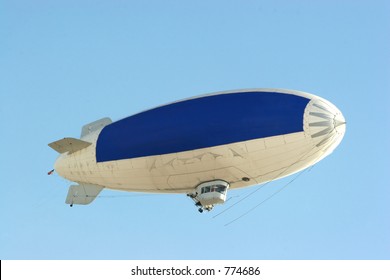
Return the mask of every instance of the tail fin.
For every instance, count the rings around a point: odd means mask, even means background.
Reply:
[[[73,204],[84,205],[90,204],[99,194],[103,188],[103,187],[96,185],[83,183],[79,183],[79,185],[71,185],[69,188],[68,194],[65,202],[66,204],[70,204],[70,206],[73,206]]]
[[[48,144],[51,148],[62,154],[62,153],[69,152],[69,155],[70,154],[83,149],[87,147],[92,144],[92,143],[82,140],[68,137]],[[82,138],[91,133],[106,126],[111,123],[112,123],[111,119],[106,117],[83,126],[82,128],[81,137]]]
[[[62,154],[62,153],[69,152],[70,154],[83,149],[91,145],[92,143],[78,139],[74,138],[64,138],[62,139],[48,144],[51,148]]]
[[[110,118],[106,117],[85,125],[82,128],[82,130],[80,138],[82,138],[87,135],[93,132],[106,126],[111,123],[112,123],[112,120]]]

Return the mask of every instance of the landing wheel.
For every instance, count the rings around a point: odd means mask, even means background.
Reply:
[[[201,208],[200,208],[197,210],[201,213],[203,213],[203,209]]]

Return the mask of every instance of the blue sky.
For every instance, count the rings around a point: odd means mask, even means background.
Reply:
[[[1,120],[0,259],[390,259],[389,101],[390,97],[390,1],[68,1],[17,1],[0,1],[0,114]],[[64,203],[69,183],[57,175],[47,176],[46,172],[52,169],[57,154],[46,145],[64,137],[79,137],[82,125],[107,116],[116,120],[149,108],[179,99],[210,92],[254,87],[285,88],[305,91],[327,98],[342,111],[348,122],[346,136],[334,153],[301,176],[281,192],[244,217],[229,225],[225,225],[288,183],[293,177],[273,182],[220,216],[212,217],[253,190],[249,188],[228,193],[232,198],[226,205],[217,207],[212,212],[199,214],[189,198],[182,195],[145,195],[107,191],[91,205],[71,208]]]

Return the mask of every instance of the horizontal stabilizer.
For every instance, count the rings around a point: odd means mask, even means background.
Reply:
[[[93,132],[106,126],[111,123],[112,123],[112,120],[110,118],[106,117],[101,119],[85,125],[82,127],[81,138]]]
[[[66,152],[73,153],[77,151],[81,150],[91,145],[92,143],[78,139],[72,138],[65,138],[48,144],[51,148],[62,154]]]
[[[84,205],[90,204],[99,194],[103,188],[103,187],[97,185],[81,183],[78,185],[71,185],[69,188],[68,194],[65,202],[66,204],[70,204],[72,206],[73,204]]]

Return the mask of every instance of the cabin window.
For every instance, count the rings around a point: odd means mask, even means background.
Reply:
[[[225,194],[226,192],[227,187],[223,185],[213,185],[211,186],[206,186],[202,188],[201,192],[202,194],[205,193],[214,192],[218,192],[222,194]]]
[[[205,186],[204,188],[203,186],[201,193],[204,194],[202,193],[206,193],[210,192],[210,186]]]

